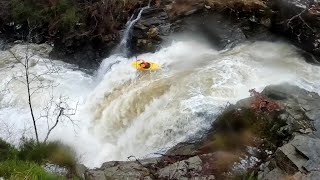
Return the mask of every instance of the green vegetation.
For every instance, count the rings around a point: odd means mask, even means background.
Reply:
[[[63,14],[61,20],[62,18],[62,28],[67,31],[73,31],[77,22],[81,19],[80,18],[77,12],[77,11],[78,10],[73,7],[69,9]]]
[[[10,159],[15,159],[16,156],[18,152],[13,146],[6,142],[1,139],[0,140],[0,161],[4,161]]]
[[[50,180],[65,179],[65,178],[45,172],[45,170],[38,164],[31,162],[22,161],[18,160],[8,160],[0,162],[0,176],[5,178],[7,179],[18,180],[22,179],[31,180]]]
[[[74,150],[68,146],[63,144],[60,142],[53,142],[43,143],[37,144],[35,140],[31,139],[27,139],[23,138],[18,148],[16,148],[4,141],[0,139],[0,177],[3,177],[7,179],[13,179],[17,180],[22,179],[33,180],[42,179],[40,180],[61,179],[67,179],[64,177],[59,176],[46,172],[41,166],[47,162],[61,166],[67,168],[69,172],[68,176],[73,176],[75,166],[77,161]]]
[[[52,0],[48,1],[28,0],[20,1],[22,0],[4,0],[4,2],[0,3],[4,8],[0,14],[0,28],[6,24],[13,22],[17,25],[20,25],[20,31],[28,32],[32,30],[34,34],[39,34],[49,39],[57,39],[61,42],[66,43],[67,40],[76,40],[83,36],[94,37],[104,39],[106,39],[102,37],[118,32],[122,27],[133,12],[138,6],[143,6],[147,4],[149,0],[138,1],[140,0],[121,1],[117,0],[97,1],[73,0]]]
[[[35,3],[31,1],[27,1],[13,0],[12,3],[12,14],[13,20],[17,23],[22,23],[27,22],[32,24],[36,24],[40,23],[46,19],[46,18],[43,13],[43,10],[39,10],[42,8],[40,6]]]
[[[37,144],[35,140],[29,139],[23,139],[20,145],[18,154],[18,158],[22,160],[35,162],[38,163],[43,163],[44,161],[48,161],[52,163],[72,169],[75,166],[76,162],[75,152],[69,147],[59,142],[53,142],[43,143]]]
[[[12,8],[11,12],[13,21],[20,24],[26,23],[33,28],[38,27],[44,25],[49,25],[50,30],[57,31],[62,30],[66,32],[72,31],[81,18],[78,7],[73,4],[70,0],[61,0],[54,2],[53,0],[51,4],[39,3],[39,1],[29,0],[22,1],[18,0],[12,0]]]

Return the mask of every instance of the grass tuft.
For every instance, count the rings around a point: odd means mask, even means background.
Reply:
[[[19,149],[18,158],[25,161],[30,161],[38,163],[43,163],[48,162],[53,163],[60,166],[66,167],[72,170],[75,167],[77,160],[75,151],[70,147],[60,142],[56,141],[45,143],[43,143],[37,144],[35,140],[31,139],[22,139]]]
[[[58,180],[62,179],[60,180],[66,179],[64,178],[47,172],[39,165],[33,162],[28,162],[17,160],[5,160],[7,161],[0,162],[0,177],[2,177],[9,180]]]

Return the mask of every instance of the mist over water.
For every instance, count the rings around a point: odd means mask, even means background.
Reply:
[[[137,57],[161,64],[163,68],[159,71],[149,72],[137,72],[130,64],[136,58],[127,58],[116,55],[112,55],[104,60],[96,75],[92,76],[77,70],[73,70],[72,66],[60,61],[53,61],[61,70],[59,74],[43,76],[43,82],[53,82],[59,84],[54,90],[54,94],[57,99],[61,94],[69,97],[68,103],[72,105],[79,103],[77,114],[73,118],[78,121],[76,127],[69,123],[60,124],[53,132],[51,140],[59,139],[69,144],[75,148],[83,163],[90,167],[99,166],[104,162],[111,160],[125,160],[131,155],[138,157],[155,156],[155,152],[162,152],[180,142],[199,135],[210,126],[227,102],[234,103],[239,100],[249,96],[248,90],[254,88],[261,90],[267,85],[287,82],[318,93],[320,88],[320,67],[308,64],[297,54],[292,46],[283,43],[261,42],[242,44],[228,51],[218,51],[202,42],[187,39],[175,41],[155,53],[143,54]],[[0,128],[0,136],[12,142],[17,142],[23,132],[32,137],[31,120],[27,105],[26,92],[24,85],[18,82],[7,83],[12,77],[21,71],[19,65],[14,62],[7,51],[0,51]],[[43,91],[36,94],[33,98],[37,115],[39,114],[42,106],[50,96],[49,92]],[[41,60],[31,67],[31,72],[40,74],[46,65],[46,51],[33,58]],[[23,54],[24,50],[24,45],[15,45],[14,51]],[[41,138],[46,131],[46,125],[39,122]],[[7,128],[1,127],[11,127],[12,132],[8,132]]]

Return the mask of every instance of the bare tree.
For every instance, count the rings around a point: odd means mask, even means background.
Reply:
[[[33,125],[37,142],[39,143],[38,131],[37,128],[36,121],[34,113],[33,108],[31,97],[31,96],[36,92],[31,90],[31,82],[32,84],[35,79],[33,79],[37,76],[31,77],[29,77],[33,75],[30,72],[30,60],[33,56],[35,54],[31,54],[30,56],[29,49],[29,45],[28,43],[26,52],[24,58],[20,57],[18,57],[15,53],[10,50],[9,51],[17,62],[21,64],[23,66],[25,82],[21,80],[20,81],[21,76],[13,78],[17,80],[18,80],[25,85],[26,85],[28,98],[28,102],[31,116],[32,117]]]
[[[41,78],[46,75],[53,74],[58,74],[60,69],[54,66],[54,63],[50,60],[45,65],[47,69],[44,73],[39,74],[31,71],[30,69],[33,65],[38,63],[40,59],[38,58],[34,58],[36,54],[30,47],[29,41],[27,42],[24,56],[20,56],[16,53],[11,50],[8,50],[13,57],[16,62],[21,65],[22,69],[22,75],[15,75],[13,79],[20,82],[26,86],[28,107],[29,107],[31,117],[34,131],[37,143],[40,143],[39,138],[37,121],[43,119],[47,121],[48,130],[45,137],[43,142],[47,141],[52,131],[57,127],[58,123],[66,119],[71,121],[74,126],[75,122],[71,117],[76,114],[77,109],[78,103],[77,103],[75,108],[70,108],[66,102],[68,98],[66,97],[60,96],[58,102],[54,102],[54,94],[52,93],[49,101],[43,109],[44,114],[43,112],[37,119],[34,111],[33,100],[32,98],[34,94],[40,91],[52,89],[58,85],[51,83],[47,84],[43,82]],[[31,35],[32,29],[31,29],[28,35],[27,40],[31,39]]]

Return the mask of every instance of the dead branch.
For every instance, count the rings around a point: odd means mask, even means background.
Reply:
[[[54,98],[52,94],[51,97],[51,98],[47,106],[44,108],[45,114],[40,117],[42,117],[46,118],[48,130],[44,140],[44,144],[48,140],[49,136],[53,130],[57,127],[58,123],[63,121],[66,120],[67,120],[73,124],[73,127],[75,124],[75,120],[72,119],[71,116],[75,115],[77,111],[78,103],[76,104],[75,108],[70,108],[68,104],[66,102],[68,98],[65,98],[61,96],[59,97],[59,101],[56,103],[54,103]],[[56,115],[56,116],[54,120],[54,123],[50,128],[49,121],[52,121],[51,118],[55,113]],[[51,115],[50,113],[51,109],[53,111]],[[54,109],[52,109],[52,106],[54,106]]]

